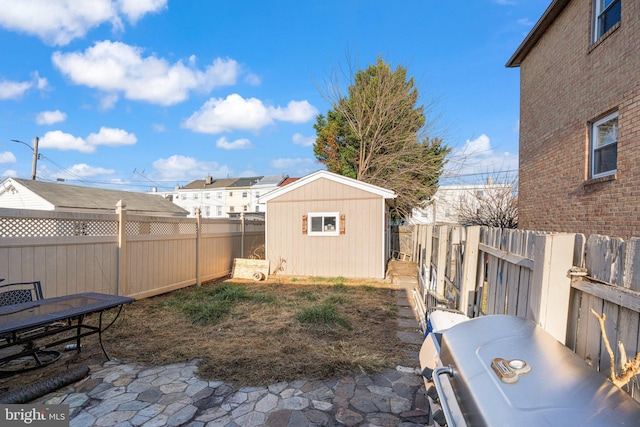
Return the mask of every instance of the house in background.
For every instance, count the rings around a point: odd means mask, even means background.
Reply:
[[[519,227],[530,230],[576,232],[587,234],[600,234],[627,238],[640,235],[640,100],[640,0],[554,0],[508,62],[507,67],[520,67]]]
[[[408,224],[440,224],[444,223],[455,224],[459,224],[459,215],[461,211],[468,212],[472,209],[477,209],[480,205],[480,200],[484,197],[491,199],[500,199],[506,192],[511,193],[513,186],[510,184],[494,184],[489,178],[485,184],[454,185],[440,186],[432,198],[426,202],[424,207],[420,208],[414,208],[411,216],[408,220]]]
[[[127,212],[139,215],[186,217],[188,212],[170,201],[156,195],[134,192],[113,190],[15,178],[7,178],[0,185],[0,208],[39,210],[65,212],[102,213],[115,213],[116,205],[121,199],[126,205]]]
[[[266,258],[270,263],[271,272],[288,276],[313,276],[359,278],[385,278],[386,263],[390,255],[390,227],[389,208],[393,205],[396,194],[392,191],[326,171],[317,171],[261,196],[259,202],[266,204]]]
[[[173,191],[158,191],[154,189],[152,193],[160,195],[187,210],[190,217],[194,217],[196,209],[200,209],[203,218],[238,218],[242,213],[257,215],[261,217],[264,215],[264,207],[258,204],[258,197],[276,188],[287,179],[288,175],[246,177],[242,178],[212,178],[209,174],[205,179],[195,180],[182,187],[177,186]]]

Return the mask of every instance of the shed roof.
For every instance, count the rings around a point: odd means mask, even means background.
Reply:
[[[541,17],[509,60],[505,66],[511,68],[519,67],[524,59],[559,15],[561,14],[565,7],[569,4],[570,0],[553,0]]]
[[[9,178],[2,183],[3,188],[8,188],[13,182],[27,189],[53,205],[56,210],[85,210],[113,212],[118,201],[123,200],[126,204],[127,211],[136,213],[169,215],[174,216],[186,216],[188,212],[172,202],[158,195],[135,192],[105,189],[32,180]]]
[[[303,186],[309,183],[322,178],[360,189],[380,196],[386,200],[392,201],[397,197],[393,191],[357,180],[340,175],[324,170],[320,170],[303,177],[287,185],[281,186],[260,197],[258,202],[264,203]]]

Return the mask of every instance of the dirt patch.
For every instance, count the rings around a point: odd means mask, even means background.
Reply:
[[[123,361],[153,366],[199,359],[198,377],[205,380],[220,380],[241,385],[263,385],[303,378],[312,379],[326,379],[354,372],[374,373],[399,364],[404,356],[404,347],[397,337],[397,304],[392,285],[386,282],[314,278],[291,278],[257,282],[229,280],[192,287],[128,304],[117,321],[102,337],[110,357]],[[34,371],[0,379],[0,391],[14,388],[67,369],[81,362],[96,363],[104,360],[96,337],[88,337],[83,343],[83,352],[63,352],[63,357],[52,365]]]

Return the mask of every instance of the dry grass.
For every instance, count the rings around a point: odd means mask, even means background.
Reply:
[[[404,353],[397,339],[397,305],[393,291],[388,283],[315,278],[294,279],[258,283],[235,280],[207,284],[136,302],[126,307],[124,314],[106,335],[110,353],[121,360],[150,365],[165,364],[201,358],[198,374],[202,379],[230,381],[245,385],[262,385],[299,378],[322,379],[357,371],[374,372],[397,364]]]

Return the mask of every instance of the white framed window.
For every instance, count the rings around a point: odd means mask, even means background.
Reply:
[[[181,200],[186,200],[186,195],[187,194],[183,193],[181,195]]]
[[[599,119],[591,124],[591,148],[590,152],[591,162],[591,177],[596,178],[613,174],[617,172],[617,153],[618,131],[618,113],[616,112]]]
[[[594,0],[594,7],[593,38],[594,43],[611,28],[617,23],[620,22],[621,16],[621,6],[622,0]]]
[[[308,235],[313,236],[338,236],[340,231],[340,217],[338,212],[313,212],[308,214]]]
[[[248,197],[248,193],[246,192],[242,192],[242,198],[246,198]]]
[[[222,198],[222,192],[217,192],[217,198],[220,199]]]
[[[260,207],[256,205],[255,207],[255,211],[256,213],[260,212],[259,208]]]
[[[198,200],[198,193],[193,193],[192,198],[193,196],[193,200]]]
[[[204,194],[204,198],[206,199],[210,199],[210,194],[211,193],[207,192],[205,193]]]
[[[216,215],[219,217],[223,216],[222,215],[222,209],[221,207],[217,207]]]

